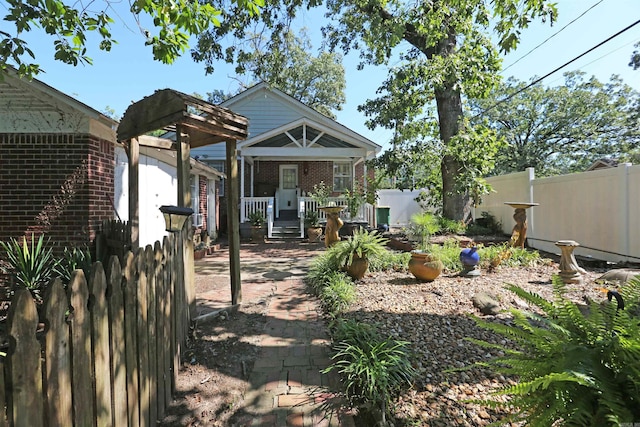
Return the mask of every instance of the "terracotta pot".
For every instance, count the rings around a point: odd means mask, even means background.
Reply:
[[[307,228],[308,242],[312,243],[317,242],[318,242],[320,237],[322,234],[322,227],[309,227],[311,228]]]
[[[418,280],[425,281],[433,281],[440,275],[444,267],[441,261],[433,258],[427,253],[423,252],[412,252],[410,261],[409,262],[409,270]]]
[[[359,280],[363,278],[366,273],[368,269],[369,263],[366,258],[361,258],[355,255],[354,254],[351,264],[347,266],[346,271],[349,276],[355,280]]]

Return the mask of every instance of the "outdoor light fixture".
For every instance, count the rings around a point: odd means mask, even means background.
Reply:
[[[169,205],[162,205],[159,209],[163,214],[165,220],[166,226],[166,231],[173,232],[181,231],[183,227],[185,222],[189,216],[193,214],[193,210],[190,208],[173,206]]]

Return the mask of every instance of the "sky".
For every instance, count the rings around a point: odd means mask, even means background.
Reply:
[[[203,64],[194,62],[187,52],[171,66],[153,60],[151,48],[144,45],[144,39],[126,12],[128,2],[121,0],[120,8],[126,10],[112,27],[112,32],[119,43],[109,52],[101,52],[95,46],[89,46],[89,55],[93,60],[93,65],[69,66],[53,60],[53,40],[44,34],[34,32],[26,37],[36,55],[36,62],[46,71],[35,78],[99,111],[104,111],[108,107],[121,117],[130,103],[137,101],[159,89],[170,88],[189,94],[204,94],[213,90],[234,91],[237,86],[232,66],[221,64],[213,75],[205,75]],[[542,76],[590,49],[640,19],[640,0],[558,0],[559,19],[554,25],[535,23],[523,31],[521,43],[517,50],[506,56],[503,63],[503,76],[528,81],[535,76]],[[612,74],[619,74],[627,84],[640,91],[640,70],[635,71],[627,65],[635,44],[640,41],[640,23],[542,82],[552,86],[562,84],[562,72],[579,69],[606,82]],[[337,121],[386,148],[392,134],[390,130],[382,129],[369,130],[364,124],[366,117],[357,111],[357,106],[375,96],[375,91],[385,78],[387,69],[383,67],[366,67],[362,72],[355,69],[359,59],[355,53],[344,58],[346,77],[346,103],[337,114]],[[305,12],[297,21],[297,26],[308,28],[315,49],[320,46],[319,29],[323,19],[319,13]],[[6,7],[4,0],[0,0],[0,15]],[[592,7],[594,7],[573,23],[568,24]],[[122,17],[128,25],[122,25]]]

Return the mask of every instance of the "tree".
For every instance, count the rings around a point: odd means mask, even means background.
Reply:
[[[629,66],[633,68],[634,70],[638,70],[640,67],[640,51],[635,49],[631,56]],[[640,48],[640,42],[633,45],[636,49]]]
[[[335,119],[333,111],[342,109],[345,99],[344,91],[346,86],[344,69],[341,56],[335,53],[321,52],[315,57],[309,53],[313,49],[305,28],[301,29],[297,36],[290,30],[283,36],[283,44],[267,49],[268,41],[263,37],[256,35],[252,37],[253,51],[248,53],[244,65],[244,71],[248,73],[256,80],[265,82],[329,117]]]
[[[565,84],[555,87],[537,85],[524,89],[527,83],[511,78],[494,90],[488,98],[470,101],[471,114],[476,118],[482,117],[503,138],[507,141],[507,145],[498,151],[495,174],[518,172],[528,167],[535,167],[537,175],[544,176],[583,170],[596,160],[605,157],[619,158],[640,144],[640,135],[636,126],[630,125],[636,112],[640,94],[627,85],[617,76],[613,76],[605,85],[593,77],[587,80],[582,72],[565,73]]]
[[[61,0],[0,0],[7,13],[2,20],[6,23],[0,31],[0,71],[4,70],[9,63],[13,63],[21,75],[32,76],[40,71],[39,65],[30,61],[37,59],[22,36],[26,33],[40,29],[53,40],[54,54],[55,59],[74,66],[80,63],[91,64],[91,59],[88,55],[87,38],[91,33],[97,34],[100,39],[98,46],[99,50],[109,51],[115,41],[110,31],[110,25],[115,22],[110,13],[116,13],[111,1],[90,3],[90,7],[80,3],[66,4]],[[131,2],[130,12],[138,25],[146,44],[151,46],[154,58],[165,63],[171,63],[188,49],[189,36],[201,33],[213,26],[225,25],[219,18],[222,13],[217,7],[211,4],[186,0],[176,0],[169,2],[154,0],[137,0]],[[264,0],[236,0],[233,9],[240,10],[247,16],[256,16]],[[152,18],[153,28],[144,28],[140,22],[146,17]]]
[[[371,117],[368,123],[371,127],[383,126],[397,131],[396,143],[417,143],[434,137],[432,116],[437,117],[437,143],[432,145],[439,146],[442,207],[443,216],[452,219],[463,219],[468,213],[469,201],[466,177],[479,178],[485,148],[492,149],[492,145],[477,137],[488,134],[485,129],[472,129],[464,119],[462,101],[464,97],[483,97],[497,83],[500,64],[498,49],[506,53],[517,45],[522,31],[534,19],[555,19],[556,10],[552,3],[541,0],[499,0],[489,1],[467,0],[436,0],[425,2],[350,0],[328,0],[329,16],[335,20],[325,28],[324,32],[333,47],[341,47],[346,53],[351,49],[359,50],[363,65],[387,65],[399,49],[407,49],[399,53],[400,65],[390,70],[389,77],[378,90],[380,97],[363,105],[361,110]],[[495,32],[498,42],[496,47],[486,33],[490,28]],[[428,111],[427,107],[435,101],[436,111]]]

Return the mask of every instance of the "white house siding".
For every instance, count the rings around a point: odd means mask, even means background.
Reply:
[[[148,156],[141,155],[139,169],[139,189],[140,246],[143,247],[163,238],[166,234],[164,219],[159,210],[160,205],[177,205],[177,175],[176,168],[168,164]],[[128,220],[128,159],[124,149],[117,147],[115,154],[116,163],[115,178],[115,208],[121,220]]]

